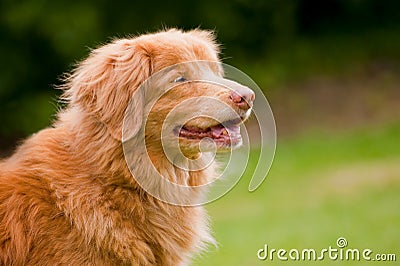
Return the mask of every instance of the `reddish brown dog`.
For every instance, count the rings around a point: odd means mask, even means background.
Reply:
[[[125,160],[122,144],[122,129],[125,111],[135,90],[152,74],[166,67],[186,61],[203,60],[218,62],[218,47],[211,32],[197,30],[185,32],[177,30],[168,30],[135,38],[118,40],[94,50],[87,59],[82,62],[68,78],[64,87],[67,107],[59,113],[58,118],[52,127],[43,130],[26,140],[11,157],[0,162],[0,265],[187,265],[192,255],[204,248],[206,243],[214,242],[209,233],[206,214],[203,207],[184,207],[172,205],[156,199],[144,191],[132,177]],[[149,154],[152,161],[169,178],[171,163],[164,157],[159,141],[160,126],[167,113],[176,105],[176,101],[198,95],[209,95],[217,97],[234,108],[243,120],[247,118],[255,94],[237,85],[243,95],[233,94],[228,89],[215,86],[201,87],[192,84],[184,90],[177,88],[168,92],[154,107],[146,127],[146,137],[149,141]],[[200,139],[196,135],[211,135],[223,146],[232,146],[232,140],[208,134],[207,130],[220,127],[214,119],[200,118],[189,122],[179,135],[186,153],[195,158],[199,152],[193,143],[198,143]],[[203,171],[190,172],[186,175],[174,172],[174,182],[195,185],[201,184],[213,178],[213,165]],[[210,69],[216,77],[222,75],[221,68]],[[176,82],[180,82],[180,72],[170,78]],[[142,121],[137,119],[138,127],[143,127]],[[186,80],[195,73],[188,71]],[[138,109],[138,117],[143,113]],[[140,154],[136,158],[140,164]]]

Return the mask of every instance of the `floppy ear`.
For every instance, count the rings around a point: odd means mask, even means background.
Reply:
[[[135,40],[129,40],[125,39],[116,41],[92,51],[88,58],[78,65],[75,71],[67,79],[67,90],[65,94],[71,105],[78,105],[83,111],[87,111],[97,117],[107,128],[111,136],[118,140],[122,140],[122,131],[125,112],[129,105],[129,113],[132,114],[132,119],[129,119],[129,129],[127,133],[131,137],[135,135],[142,126],[143,106],[143,98],[142,93],[136,91],[142,82],[146,80],[151,74],[151,60],[149,55],[143,47],[139,46]]]

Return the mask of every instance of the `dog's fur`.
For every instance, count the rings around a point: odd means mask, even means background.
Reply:
[[[205,243],[213,242],[208,229],[206,213],[202,207],[184,207],[168,204],[154,198],[143,190],[133,178],[126,164],[122,146],[122,129],[124,114],[133,94],[140,84],[157,71],[176,63],[195,60],[205,60],[218,62],[218,49],[213,34],[207,31],[195,30],[184,32],[177,30],[169,30],[134,38],[118,40],[94,50],[66,79],[64,98],[67,102],[65,109],[59,112],[57,119],[52,127],[43,130],[26,140],[11,157],[0,162],[0,265],[181,265],[187,264],[191,256],[205,247]],[[146,135],[149,156],[159,172],[175,182],[196,185],[202,184],[213,178],[213,165],[202,171],[189,172],[189,176],[177,170],[171,172],[171,163],[164,157],[159,141],[160,124],[179,99],[205,94],[226,98],[227,92],[213,90],[211,84],[206,91],[192,85],[177,97],[172,89],[153,108],[146,125]],[[141,103],[133,103],[137,105],[135,123],[143,129]],[[197,151],[189,149],[186,153],[196,158]],[[140,154],[136,154],[134,163],[141,164]],[[214,69],[215,75],[221,75],[221,69]],[[204,119],[192,123],[208,123]],[[204,195],[192,194],[188,196],[199,197]],[[141,165],[144,174],[147,165]]]

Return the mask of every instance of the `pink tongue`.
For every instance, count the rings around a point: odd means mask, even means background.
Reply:
[[[179,135],[194,139],[200,139],[208,137],[211,138],[225,141],[230,143],[231,141],[236,139],[240,139],[240,130],[239,126],[235,125],[227,125],[225,128],[224,126],[220,124],[209,128],[205,130],[203,130],[196,128],[189,128],[191,127],[181,129]]]
[[[220,125],[213,127],[211,127],[212,136],[215,137],[220,137],[218,136],[222,135],[222,131],[224,130],[224,127]]]
[[[223,125],[216,125],[218,126],[211,127],[211,133],[213,138],[222,138],[227,139],[236,138],[240,137],[240,130],[239,126],[228,126],[224,127]]]

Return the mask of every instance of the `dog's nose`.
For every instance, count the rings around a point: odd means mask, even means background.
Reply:
[[[248,88],[244,86],[238,86],[240,87],[236,87],[234,91],[232,91],[229,97],[232,102],[238,107],[243,110],[247,110],[253,106],[253,102],[255,98],[255,95],[253,91]]]

